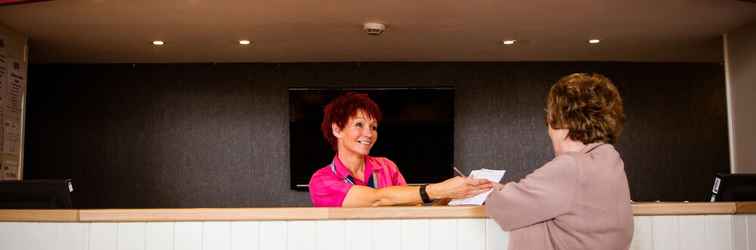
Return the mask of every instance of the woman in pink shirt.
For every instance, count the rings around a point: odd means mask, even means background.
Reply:
[[[624,120],[622,100],[616,87],[604,76],[597,74],[571,74],[561,79],[551,88],[547,98],[546,123],[556,157],[521,180],[497,186],[486,201],[486,211],[504,230],[510,231],[509,250],[573,249],[578,250],[611,250],[628,249],[633,235],[633,217],[627,179],[622,159],[613,146],[621,132]]]
[[[406,182],[395,163],[386,158],[369,156],[369,151],[378,139],[377,129],[382,116],[378,105],[365,94],[348,93],[331,101],[325,108],[321,131],[326,140],[336,152],[332,162],[314,173],[309,184],[310,195],[313,205],[317,207],[354,207],[421,204],[437,199],[471,197],[492,188],[492,183],[486,180],[457,177],[438,183],[416,187],[407,186]]]

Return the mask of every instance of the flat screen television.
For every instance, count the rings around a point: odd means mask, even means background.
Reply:
[[[709,202],[730,201],[756,201],[756,174],[737,174],[717,173],[714,177],[714,183],[709,198]]]
[[[62,180],[33,180],[11,181],[0,181],[0,209],[55,209],[72,208],[71,193],[73,190],[73,185],[70,179],[64,179]]]
[[[378,128],[378,138],[369,155],[386,157],[395,162],[409,184],[418,184],[442,181],[453,176],[454,132],[454,89],[449,87],[429,88],[289,88],[290,171],[292,189],[306,191],[310,178],[315,171],[329,164],[336,154],[323,138],[319,128],[323,117],[323,108],[334,98],[347,92],[365,93],[378,104],[383,114],[383,119]]]

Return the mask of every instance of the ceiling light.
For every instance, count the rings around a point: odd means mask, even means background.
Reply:
[[[503,39],[502,44],[507,45],[513,45],[518,41],[516,40],[504,40]]]
[[[250,45],[251,43],[251,41],[249,40],[239,40],[239,44],[242,45]]]
[[[382,23],[372,22],[368,22],[363,24],[363,30],[369,35],[377,36],[382,34],[386,29],[386,25]]]
[[[158,40],[154,40],[156,41],[152,41],[152,44],[156,46],[161,46],[165,44],[164,41]]]
[[[596,44],[600,43],[600,40],[598,39],[592,39],[588,40],[588,43],[591,44]]]

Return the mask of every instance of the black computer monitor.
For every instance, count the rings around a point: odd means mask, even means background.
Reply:
[[[33,180],[11,181],[0,181],[0,209],[49,209],[72,208],[71,193],[74,189],[70,179],[64,180]]]
[[[729,174],[717,173],[714,178],[714,182],[711,193],[709,196],[709,201],[713,202],[722,201],[756,201],[756,174]]]

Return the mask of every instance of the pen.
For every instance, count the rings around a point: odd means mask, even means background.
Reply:
[[[459,168],[453,167],[454,171],[459,175],[463,177],[467,177],[458,169]]]

